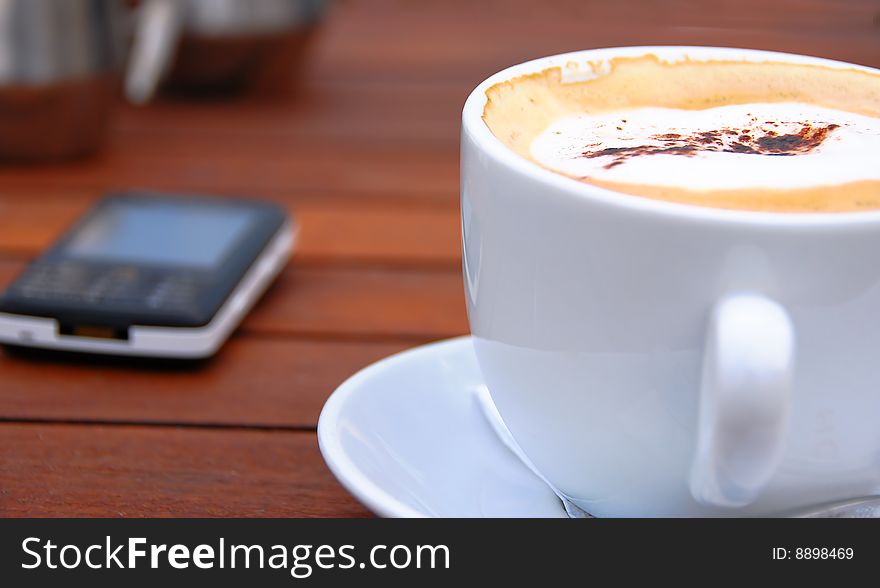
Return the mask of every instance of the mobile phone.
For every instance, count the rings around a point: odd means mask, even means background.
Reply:
[[[280,206],[256,200],[177,195],[142,192],[130,192],[104,197],[47,251],[29,265],[0,296],[0,344],[94,353],[179,358],[205,358],[215,353],[286,264],[296,237],[295,223]]]

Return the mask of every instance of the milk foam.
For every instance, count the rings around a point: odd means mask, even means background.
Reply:
[[[835,185],[864,180],[880,180],[880,119],[803,103],[790,102],[731,105],[699,110],[664,108],[643,108],[569,117],[557,120],[535,138],[530,147],[531,157],[547,168],[578,178],[621,183],[648,185],[699,191],[747,189],[791,189]]]

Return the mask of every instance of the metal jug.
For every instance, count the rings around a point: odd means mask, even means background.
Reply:
[[[63,158],[91,153],[100,146],[121,87],[124,67],[126,96],[138,104],[149,100],[166,73],[179,82],[200,86],[251,81],[255,72],[283,52],[296,51],[300,42],[328,3],[324,0],[105,0],[0,0],[0,160],[35,160]],[[282,68],[292,65],[289,59],[281,62]]]
[[[116,94],[119,69],[124,58],[127,4],[121,0],[0,0],[0,159],[40,159],[70,156],[91,152],[100,144]]]
[[[266,81],[267,73],[289,78],[290,71],[303,52],[303,48],[314,25],[320,19],[328,4],[327,0],[153,0],[142,6],[138,21],[130,68],[126,83],[126,93],[131,102],[142,103],[148,101],[164,79],[176,86],[194,90],[236,89]],[[283,84],[284,79],[274,80]]]

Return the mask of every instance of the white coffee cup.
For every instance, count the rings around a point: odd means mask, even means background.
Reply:
[[[853,69],[860,66],[802,56],[737,49],[682,47],[629,47],[569,53],[516,65],[489,78],[475,89],[464,106],[461,145],[463,260],[468,311],[478,359],[491,395],[517,442],[545,477],[580,507],[597,516],[746,516],[779,514],[809,505],[880,492],[880,211],[849,213],[768,213],[705,208],[619,194],[545,170],[504,146],[482,121],[487,87],[515,77],[563,64],[566,76],[613,57],[652,54],[664,59],[783,61]]]

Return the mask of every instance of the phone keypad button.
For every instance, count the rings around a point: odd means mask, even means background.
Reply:
[[[92,277],[90,271],[81,265],[68,262],[47,264],[39,264],[31,267],[23,278],[16,284],[16,288],[21,295],[30,298],[50,300],[79,300],[91,281]]]
[[[196,299],[198,289],[198,285],[196,281],[190,278],[183,276],[176,276],[161,280],[153,287],[146,299],[147,305],[153,308],[164,308],[185,310],[192,307]]]

